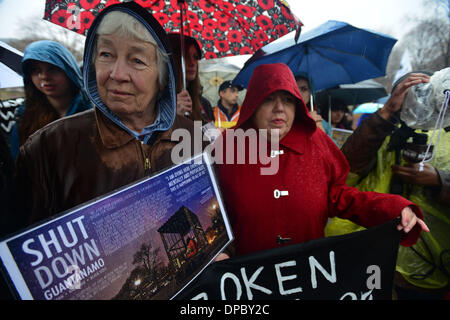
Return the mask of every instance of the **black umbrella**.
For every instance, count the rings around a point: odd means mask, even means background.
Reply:
[[[370,80],[366,80],[353,84],[344,84],[337,87],[325,90],[320,91],[316,93],[316,101],[319,106],[324,107],[328,107],[330,101],[335,99],[340,100],[347,105],[358,105],[367,102],[375,101],[376,100],[387,95],[386,91],[384,86],[375,81],[371,79]]]

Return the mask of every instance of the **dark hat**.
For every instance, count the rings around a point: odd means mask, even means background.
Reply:
[[[243,87],[239,85],[235,84],[232,84],[232,82],[227,80],[222,83],[219,88],[219,92],[222,91],[226,90],[228,88],[232,88],[234,87],[238,89],[238,91],[244,90],[243,89]]]
[[[173,50],[177,50],[179,53],[181,50],[181,34],[179,33],[169,33],[168,36],[169,40],[171,43]],[[185,44],[193,44],[196,48],[199,59],[201,59],[202,55],[202,52],[200,46],[198,42],[195,38],[192,37],[187,35],[183,35],[183,36],[185,40]]]
[[[338,110],[345,112],[349,112],[349,110],[346,103],[343,101],[339,99],[333,98],[331,98],[331,110],[334,111],[340,111]]]

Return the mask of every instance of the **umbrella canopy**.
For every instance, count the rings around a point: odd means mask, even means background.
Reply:
[[[22,76],[19,75],[6,66],[2,63],[0,63],[0,89],[8,88],[21,87],[24,85]]]
[[[233,81],[246,88],[256,65],[279,62],[287,64],[295,75],[306,75],[309,79],[312,88],[316,91],[335,87],[341,84],[355,83],[385,75],[385,71],[388,58],[393,46],[397,40],[387,35],[355,27],[347,23],[338,21],[329,21],[316,28],[301,35],[297,44],[293,38],[270,44],[262,48],[251,57]]]
[[[347,105],[358,105],[367,102],[375,101],[376,100],[387,95],[386,91],[384,86],[373,80],[369,79],[353,84],[346,84],[340,85],[336,88],[329,89],[320,91],[316,93],[316,100],[317,104],[324,107],[327,106],[330,99],[338,99],[342,101]]]
[[[201,83],[203,88],[202,95],[206,98],[211,102],[212,106],[215,106],[220,97],[219,94],[219,87],[223,82],[227,80],[231,81],[237,74],[240,70],[239,66],[223,61],[229,58],[221,59],[201,60],[199,63],[199,75]],[[242,102],[245,95],[245,90],[241,90],[243,91],[239,91],[239,101]]]
[[[299,30],[302,24],[290,11],[285,0],[242,0],[238,1],[208,0],[134,0],[139,4],[148,9],[160,22],[167,32],[180,32],[181,20],[181,2],[185,7],[185,13],[183,19],[183,32],[199,40],[205,59],[217,58],[234,55],[251,54],[266,44],[294,30]],[[89,27],[97,14],[106,7],[122,1],[114,0],[76,0],[72,1],[60,0],[46,0],[45,19],[81,34],[86,34]]]
[[[357,114],[372,113],[376,112],[376,111],[384,106],[385,105],[381,103],[371,102],[367,102],[369,103],[364,103],[359,105],[353,112],[353,114]]]
[[[388,100],[390,97],[390,93],[389,95],[379,98],[374,102],[380,103],[384,105]]]
[[[23,87],[23,79],[21,75],[21,62],[23,54],[19,51],[3,42],[0,41],[0,88]]]

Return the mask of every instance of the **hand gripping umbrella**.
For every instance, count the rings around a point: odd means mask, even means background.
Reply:
[[[312,88],[317,91],[334,87],[342,84],[355,83],[365,80],[385,75],[386,64],[392,48],[397,40],[387,35],[355,27],[345,22],[329,21],[310,31],[303,33],[300,37],[298,43],[293,39],[288,39],[267,45],[256,52],[246,63],[233,82],[246,88],[256,65],[281,62],[287,64],[295,75],[306,75]]]

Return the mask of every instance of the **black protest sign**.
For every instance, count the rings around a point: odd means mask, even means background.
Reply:
[[[391,299],[393,279],[400,235],[396,228],[398,219],[370,229],[341,236],[320,239],[300,244],[270,250],[213,263],[192,283],[179,294],[175,299],[208,300],[260,300],[264,299],[337,300],[384,300]]]

